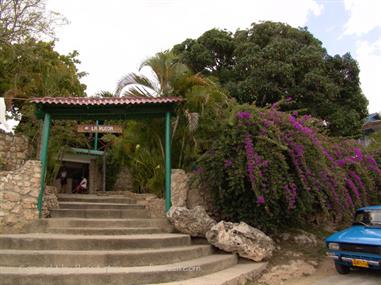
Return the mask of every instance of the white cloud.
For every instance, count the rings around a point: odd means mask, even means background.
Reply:
[[[118,80],[122,75],[135,70],[143,60],[159,51],[166,50],[188,38],[194,38],[199,36],[205,31],[215,27],[234,31],[238,28],[248,28],[253,21],[269,20],[286,22],[293,26],[302,26],[306,24],[309,15],[319,15],[323,8],[313,0],[291,0],[287,1],[271,0],[131,0],[110,0],[106,1],[94,0],[48,0],[48,8],[61,13],[68,18],[71,24],[59,29],[57,35],[60,40],[57,44],[57,49],[61,52],[66,53],[74,49],[80,51],[81,69],[90,73],[83,81],[88,85],[88,95],[101,90],[113,91]]]
[[[344,35],[362,35],[367,33],[374,29],[374,28],[381,27],[381,19],[380,15],[381,9],[381,0],[344,0],[345,9],[349,12],[349,19],[345,26]]]
[[[381,39],[373,43],[370,43],[366,41],[363,41],[359,43],[356,51],[357,55],[357,59],[359,63],[361,69],[360,70],[361,85],[363,92],[367,97],[369,101],[369,112],[377,112],[381,111],[381,83],[380,79],[381,69]]]
[[[381,19],[380,15],[381,7],[381,0],[344,0],[345,9],[349,12],[349,18],[345,25],[343,35],[354,36],[356,41],[357,47],[355,56],[359,63],[360,67],[360,75],[361,85],[364,95],[369,99],[369,112],[381,111],[381,83],[380,79],[381,69],[381,34],[377,39],[372,42],[366,39],[368,34],[375,29],[381,29]]]

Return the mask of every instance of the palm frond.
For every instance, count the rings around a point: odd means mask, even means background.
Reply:
[[[140,91],[142,87],[143,88],[144,86],[144,90],[151,90],[157,93],[157,85],[150,79],[144,75],[133,73],[129,73],[120,79],[118,83],[117,82],[117,87],[115,92],[115,96],[120,96],[123,89],[127,87],[131,87],[138,88],[135,86],[141,86]]]

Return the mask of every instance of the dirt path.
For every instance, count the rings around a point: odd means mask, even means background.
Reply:
[[[315,273],[310,276],[293,280],[291,279],[284,283],[284,285],[352,285],[381,285],[381,272],[371,271],[358,270],[354,271],[347,275],[341,275],[337,274],[334,268],[333,262],[327,258],[327,259],[322,262]]]

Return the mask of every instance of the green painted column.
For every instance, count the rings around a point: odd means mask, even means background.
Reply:
[[[170,209],[171,205],[171,116],[170,112],[166,112],[165,129],[165,208],[166,212]]]
[[[97,150],[98,148],[98,132],[96,132],[95,135],[94,146],[94,150]],[[97,119],[96,121],[96,126],[100,125],[99,124],[99,122]]]
[[[47,167],[47,162],[48,146],[49,136],[51,121],[51,117],[49,113],[45,113],[41,141],[41,150],[40,154],[41,166],[41,177],[40,190],[38,198],[38,205],[37,205],[39,213],[39,218],[43,217],[42,216],[42,208],[43,198],[45,187],[45,179]]]

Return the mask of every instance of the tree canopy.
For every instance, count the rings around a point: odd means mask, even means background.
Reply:
[[[362,123],[367,114],[367,101],[361,90],[359,80],[359,68],[357,63],[349,54],[330,56],[323,47],[321,42],[317,39],[305,28],[294,28],[284,23],[265,22],[256,24],[245,30],[237,30],[234,34],[225,30],[211,29],[197,39],[188,39],[173,47],[173,52],[196,73],[200,73],[217,78],[221,85],[228,90],[231,96],[237,99],[239,103],[254,103],[261,108],[289,98],[287,105],[281,106],[282,111],[296,110],[325,120],[329,125],[330,134],[336,136],[359,136]]]
[[[54,36],[54,25],[66,23],[66,19],[64,18],[58,13],[50,11],[46,11],[46,0],[0,0],[0,43],[11,43],[20,42],[32,38],[39,38],[42,36],[47,36],[51,38]]]

